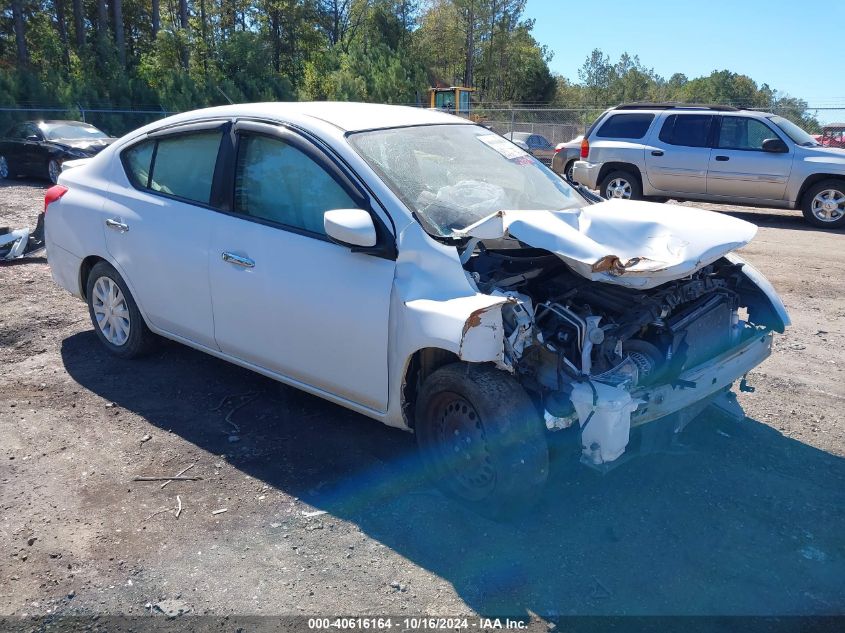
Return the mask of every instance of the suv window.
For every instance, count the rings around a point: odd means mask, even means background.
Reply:
[[[752,150],[761,150],[764,139],[779,138],[768,126],[756,119],[741,117],[723,116],[717,146],[718,148],[727,149]]]
[[[684,114],[682,115],[672,115],[667,118],[662,127],[659,138],[662,142],[673,145],[692,147],[707,147],[713,116],[711,115]]]
[[[279,139],[255,134],[242,134],[239,141],[235,183],[235,211],[253,217],[278,223],[285,226],[324,236],[323,214],[328,210],[354,208],[359,207],[340,185],[318,164],[298,149]]]
[[[605,138],[639,139],[644,137],[651,124],[654,119],[655,114],[645,113],[631,113],[629,114],[615,114],[609,117],[601,126],[595,135],[598,137]]]
[[[189,133],[165,137],[138,144],[123,153],[123,163],[130,180],[137,187],[209,205],[214,172],[222,134],[221,130]]]

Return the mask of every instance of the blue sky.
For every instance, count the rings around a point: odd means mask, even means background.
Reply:
[[[553,71],[577,82],[577,71],[593,48],[600,48],[615,61],[623,51],[639,55],[641,62],[666,78],[676,71],[691,78],[724,69],[749,75],[759,84],[765,83],[786,94],[805,99],[812,106],[837,105],[845,107],[845,0],[710,0],[697,2],[664,0],[606,0],[573,2],[569,0],[527,0],[526,17],[536,19],[534,37],[556,53],[550,65]],[[841,110],[833,115],[844,118]]]

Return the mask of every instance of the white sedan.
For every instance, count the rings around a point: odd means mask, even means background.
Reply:
[[[415,431],[424,461],[440,487],[485,514],[502,516],[536,499],[548,475],[548,432],[575,434],[584,464],[605,469],[629,450],[630,428],[661,421],[675,433],[709,404],[735,409],[731,384],[770,355],[772,331],[782,331],[790,322],[782,303],[763,276],[730,252],[752,240],[756,227],[725,215],[642,202],[610,201],[593,204],[523,150],[497,134],[452,115],[414,108],[350,103],[268,103],[211,108],[170,117],[130,133],[93,158],[69,163],[45,199],[47,253],[55,281],[87,303],[96,334],[107,350],[124,359],[139,356],[161,335],[269,376],[396,427]]]

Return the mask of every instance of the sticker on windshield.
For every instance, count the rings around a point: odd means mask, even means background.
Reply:
[[[496,134],[486,134],[476,137],[481,141],[506,158],[511,160],[528,156],[527,152],[505,138]]]

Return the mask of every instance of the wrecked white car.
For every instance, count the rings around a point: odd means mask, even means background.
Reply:
[[[772,334],[790,324],[784,306],[763,276],[730,252],[753,239],[755,226],[722,214],[641,202],[589,200],[513,143],[461,118],[413,108],[343,103],[296,103],[225,106],[171,117],[124,136],[94,158],[69,164],[47,196],[46,244],[55,281],[87,302],[96,334],[109,351],[126,359],[147,351],[156,334],[179,341],[416,434],[424,461],[443,490],[490,515],[534,500],[548,477],[548,433],[578,433],[583,463],[604,469],[631,451],[631,428],[667,422],[675,433],[708,405],[735,407],[730,386],[770,355]]]

